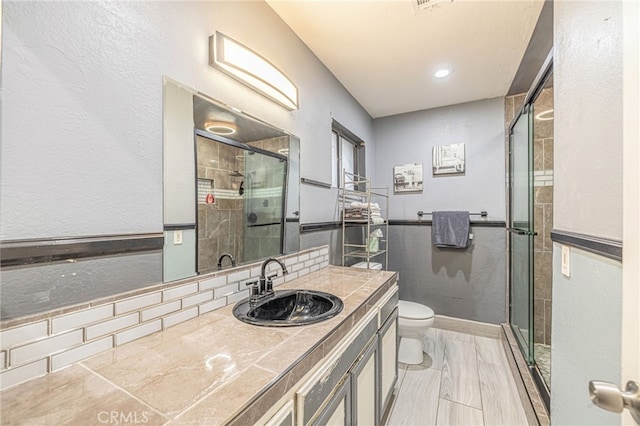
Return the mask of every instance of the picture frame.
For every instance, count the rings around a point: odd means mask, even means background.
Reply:
[[[400,193],[423,192],[423,163],[412,163],[410,164],[394,166],[393,171],[393,183],[394,193]]]
[[[465,143],[457,143],[459,144],[454,144],[434,146],[432,159],[433,175],[464,174],[466,169],[465,147]]]

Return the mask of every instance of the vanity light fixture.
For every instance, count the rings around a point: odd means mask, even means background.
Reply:
[[[237,132],[237,128],[236,124],[232,122],[220,121],[214,121],[205,123],[205,130],[209,132],[223,136],[231,135]]]
[[[298,109],[298,89],[285,74],[263,57],[247,47],[219,32],[214,33],[216,34],[209,37],[209,61],[210,65],[222,71],[277,103],[290,110]]]

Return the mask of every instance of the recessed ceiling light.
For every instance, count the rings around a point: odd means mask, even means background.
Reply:
[[[434,77],[439,79],[444,78],[448,76],[452,73],[452,70],[449,68],[440,68],[436,70],[434,74]]]
[[[535,119],[541,121],[546,121],[553,120],[554,117],[553,114],[554,111],[553,108],[541,112],[535,116]]]
[[[206,131],[220,135],[229,135],[234,134],[237,130],[236,124],[232,122],[215,121],[213,122],[207,122],[205,125],[205,129]]]

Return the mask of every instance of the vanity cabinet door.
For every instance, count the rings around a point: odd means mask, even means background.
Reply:
[[[397,370],[397,359],[398,343],[397,324],[398,312],[396,308],[379,331],[379,360],[380,382],[380,406],[378,420],[382,418],[391,400],[394,388],[398,377]]]
[[[352,404],[352,425],[374,426],[379,424],[378,411],[379,400],[378,395],[379,380],[378,375],[378,337],[376,334],[361,356],[351,370]]]
[[[342,382],[333,395],[324,409],[320,413],[316,419],[312,424],[319,426],[351,426],[351,385],[350,376],[346,375],[343,382]]]
[[[293,399],[284,405],[269,421],[265,423],[265,426],[294,426],[294,406]]]

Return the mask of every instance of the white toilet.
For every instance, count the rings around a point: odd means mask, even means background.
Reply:
[[[421,364],[424,358],[422,342],[427,330],[434,324],[434,313],[432,309],[424,305],[417,303],[408,301],[400,300],[398,307],[398,332],[401,339],[398,354],[398,361],[407,364]]]
[[[398,361],[407,364],[421,364],[424,358],[422,342],[427,330],[434,324],[434,313],[432,309],[424,305],[417,303],[408,301],[400,300],[398,307],[398,332],[401,339],[398,354]],[[370,262],[368,267],[373,270],[381,270],[382,266],[380,263]],[[367,269],[367,262],[361,262],[351,266],[353,267]]]

